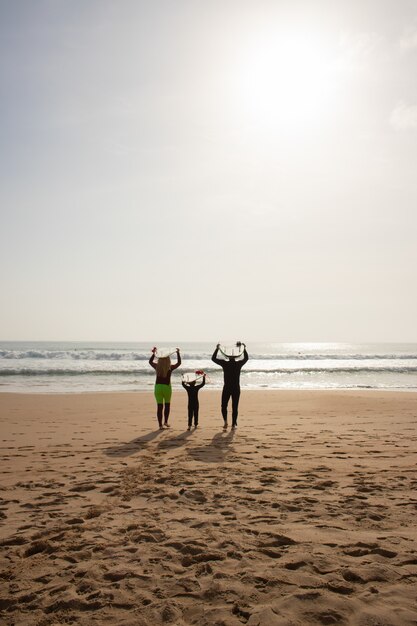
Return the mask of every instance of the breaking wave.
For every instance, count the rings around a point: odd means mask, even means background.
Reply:
[[[333,374],[376,373],[380,374],[387,373],[395,373],[400,374],[417,373],[417,366],[390,366],[386,367],[358,366],[353,366],[335,367],[294,367],[256,368],[246,367],[242,372],[242,376],[253,374],[267,375],[278,374]],[[0,368],[0,376],[23,376],[27,377],[32,376],[99,376],[110,375],[123,376],[130,375],[155,376],[154,370],[150,368],[137,369],[133,368],[104,369],[82,368],[47,368],[24,367],[20,368]],[[212,367],[210,366],[203,369],[208,374],[221,373],[220,367]],[[185,364],[178,373],[184,370],[193,370]]]

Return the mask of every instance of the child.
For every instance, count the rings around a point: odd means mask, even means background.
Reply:
[[[187,392],[188,396],[188,430],[190,432],[194,416],[194,428],[198,428],[198,417],[199,409],[198,392],[205,384],[206,376],[204,372],[199,372],[199,371],[195,374],[202,374],[202,382],[197,385],[195,380],[187,384],[182,380],[182,385]]]

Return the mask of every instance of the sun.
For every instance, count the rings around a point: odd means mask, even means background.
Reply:
[[[258,124],[270,126],[284,125],[293,128],[301,127],[319,120],[326,112],[326,108],[332,88],[331,73],[331,61],[317,34],[306,31],[293,30],[262,37],[246,48],[241,57],[236,75],[237,88],[240,110],[249,119],[257,120]]]

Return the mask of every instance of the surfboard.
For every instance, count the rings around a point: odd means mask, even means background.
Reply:
[[[157,349],[155,353],[156,358],[165,358],[177,353],[175,348],[167,348],[163,347],[161,348],[157,348]]]
[[[204,374],[200,374],[196,372],[187,372],[189,373],[184,373],[182,376],[182,380],[185,384],[189,384],[193,382],[198,382],[198,383],[202,382],[202,381]]]
[[[245,349],[245,344],[238,342],[234,343],[236,344],[221,344],[219,349],[222,354],[226,357],[233,357],[237,358],[242,357]]]

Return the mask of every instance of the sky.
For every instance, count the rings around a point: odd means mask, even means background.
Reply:
[[[417,80],[417,2],[411,0],[107,0],[0,0],[0,340],[143,341],[155,338],[200,341],[221,340],[307,342],[417,342]]]

